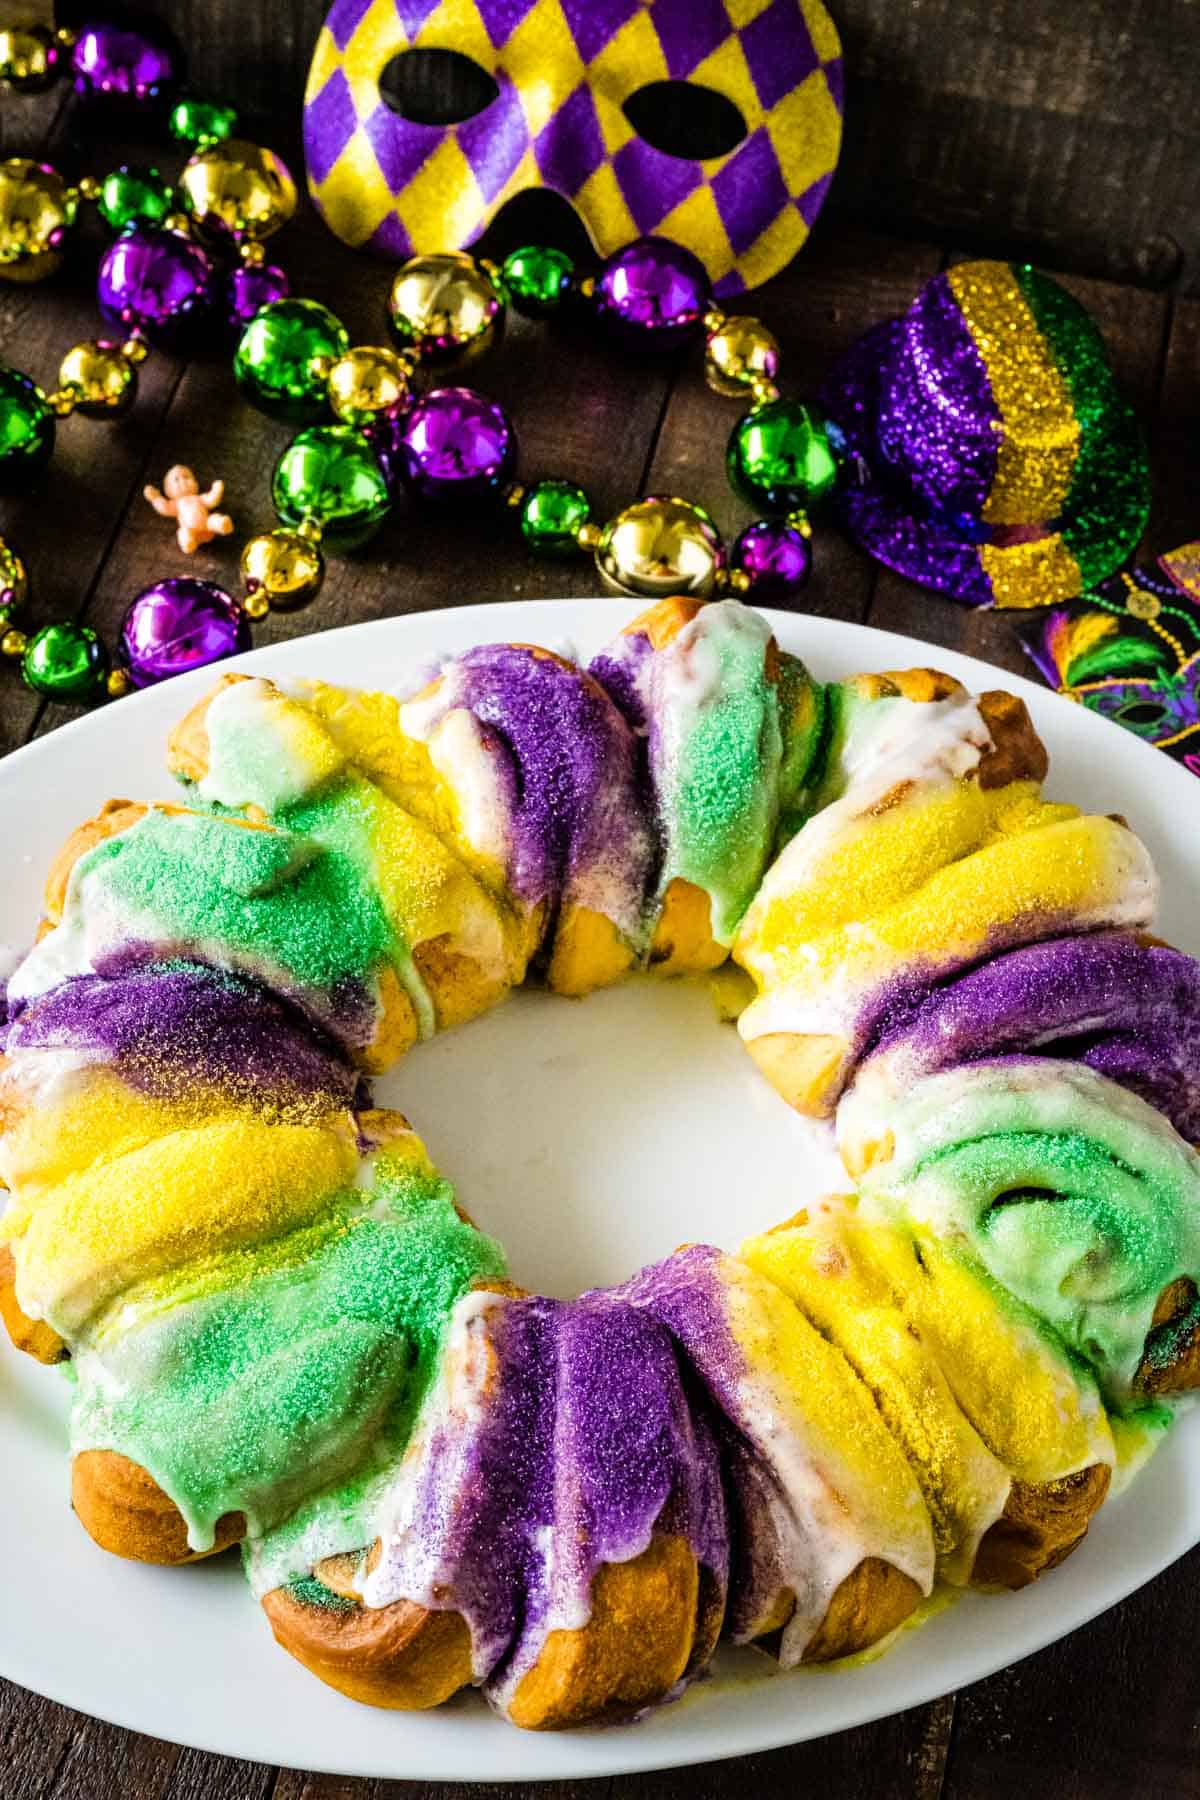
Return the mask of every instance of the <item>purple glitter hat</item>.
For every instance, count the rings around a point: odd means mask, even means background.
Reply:
[[[929,281],[904,316],[871,329],[845,356],[825,387],[821,404],[846,453],[837,497],[848,530],[872,555],[909,578],[974,605],[1022,608],[1068,600],[1115,569],[1134,548],[1144,529],[1150,496],[1146,457],[1136,419],[1116,390],[1103,339],[1087,312],[1053,280],[1023,265],[968,261]]]

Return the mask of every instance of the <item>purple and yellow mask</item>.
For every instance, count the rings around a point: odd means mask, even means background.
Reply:
[[[310,192],[330,227],[344,241],[396,259],[473,245],[508,200],[528,188],[551,188],[571,203],[602,257],[643,235],[657,232],[698,255],[722,298],[758,285],[785,265],[805,240],[831,180],[841,139],[842,69],[837,31],[819,0],[476,0],[335,0],[317,41],[305,95],[304,144]],[[382,95],[381,79],[399,56],[434,50],[469,57],[483,73],[492,99],[472,116],[448,125],[428,125],[399,115]],[[724,138],[702,157],[675,155],[649,141],[659,85],[687,86],[737,112],[743,134],[732,149]]]

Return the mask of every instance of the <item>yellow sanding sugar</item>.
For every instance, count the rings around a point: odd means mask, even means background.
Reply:
[[[933,1350],[960,1406],[989,1448],[1020,1481],[1044,1483],[1098,1463],[1112,1464],[1115,1452],[1110,1428],[1091,1377],[1075,1371],[1060,1347],[1018,1305],[931,1235],[862,1228],[856,1236],[858,1257],[890,1283],[902,1307]]]
[[[314,1219],[333,1195],[354,1183],[358,1154],[350,1122],[327,1128],[273,1125],[241,1117],[169,1134],[93,1171],[72,1177],[31,1201],[17,1195],[6,1219],[18,1266],[18,1298],[30,1316],[46,1318],[62,1335],[74,1335],[102,1307],[128,1286],[199,1257],[276,1237]]]
[[[841,1352],[870,1390],[887,1425],[916,1471],[932,1520],[942,1575],[955,1582],[968,1581],[980,1537],[1002,1513],[1011,1485],[1008,1470],[988,1449],[959,1407],[932,1350],[895,1301],[890,1287],[877,1268],[859,1258],[854,1227],[826,1225],[812,1228],[779,1230],[750,1240],[741,1247],[740,1256],[781,1289]]]
[[[937,871],[1001,835],[1076,815],[1077,809],[1041,807],[1036,782],[1022,782],[987,790],[974,781],[947,781],[935,787],[913,787],[884,810],[859,814],[832,838],[820,842],[814,856],[802,857],[803,833],[767,880],[764,900],[752,907],[734,950],[739,961],[762,978],[786,967],[789,950],[849,920],[863,920],[910,894]]]
[[[1061,820],[1003,838],[936,872],[918,891],[861,924],[854,922],[797,947],[793,959],[780,958],[780,973],[817,993],[825,983],[852,990],[885,978],[904,962],[944,967],[1006,942],[1009,927],[1024,928],[1032,919],[1043,923],[1047,932],[1109,922],[1105,909],[1128,899],[1135,903],[1144,888],[1138,919],[1146,915],[1154,893],[1148,856],[1129,829],[1106,817],[1088,816]]]
[[[730,1329],[753,1374],[772,1394],[780,1432],[791,1425],[822,1480],[830,1486],[874,1553],[908,1570],[919,1567],[928,1550],[930,1522],[916,1479],[866,1389],[842,1355],[801,1314],[781,1290],[743,1264],[729,1258],[722,1263],[728,1277],[725,1302]]]

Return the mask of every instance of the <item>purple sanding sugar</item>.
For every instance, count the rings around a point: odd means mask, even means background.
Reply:
[[[636,741],[615,705],[602,688],[574,666],[525,646],[500,645],[475,648],[457,659],[448,675],[451,703],[464,705],[503,739],[520,774],[513,819],[514,865],[510,875],[516,892],[532,904],[560,890],[563,901],[571,900],[589,874],[606,873],[619,900],[619,909],[631,920],[639,913],[649,867],[651,843],[637,778]]]
[[[243,1101],[295,1104],[325,1098],[334,1106],[351,1106],[358,1092],[358,1077],[324,1036],[259,985],[203,965],[141,961],[110,975],[76,976],[31,1002],[9,1028],[8,1052],[67,1050],[109,1059],[130,1086],[160,1099],[178,1098],[188,1082],[198,1081]]]
[[[1200,966],[1191,957],[1169,948],[1147,944],[1132,933],[1111,932],[1052,939],[995,957],[942,986],[892,995],[875,1029],[872,1046],[860,1066],[860,1077],[886,1066],[890,1080],[904,1086],[921,1075],[1005,1053],[1036,1053],[1079,1061],[1132,1090],[1165,1114],[1186,1140],[1200,1140]]]
[[[722,1273],[733,1260],[712,1246],[694,1245],[644,1269],[610,1294],[613,1300],[647,1311],[670,1332],[676,1343],[691,1389],[707,1402],[720,1455],[729,1526],[729,1609],[725,1632],[737,1639],[755,1631],[765,1606],[777,1596],[787,1577],[779,1559],[773,1516],[788,1507],[788,1497],[778,1492],[778,1477],[762,1432],[772,1426],[769,1418],[753,1418],[747,1410],[746,1361],[730,1327],[725,1298],[726,1282]]]
[[[537,1297],[498,1303],[485,1315],[496,1371],[485,1405],[476,1413],[454,1413],[436,1428],[420,1459],[414,1529],[407,1534],[400,1577],[405,1592],[437,1595],[469,1619],[477,1669],[494,1704],[505,1706],[540,1652],[548,1630],[585,1621],[595,1573],[606,1563],[627,1561],[645,1549],[656,1530],[682,1534],[718,1592],[724,1594],[728,1557],[724,1499],[717,1454],[705,1405],[693,1409],[683,1387],[670,1336],[649,1314],[606,1294],[565,1303]]]
[[[635,731],[644,732],[647,727],[646,711],[639,687],[640,678],[654,656],[653,647],[648,636],[642,631],[624,633],[593,659],[589,667],[590,675],[603,686]]]

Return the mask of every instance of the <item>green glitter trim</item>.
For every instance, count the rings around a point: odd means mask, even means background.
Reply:
[[[1063,510],[1062,539],[1077,561],[1083,588],[1109,575],[1135,546],[1143,533],[1149,510],[1149,469],[1140,430],[1133,412],[1117,392],[1104,340],[1087,311],[1059,284],[1024,265],[1013,265],[1014,276],[1067,386],[1081,432],[1076,461]]]
[[[357,1603],[348,1597],[337,1594],[322,1583],[316,1576],[296,1576],[286,1584],[290,1595],[299,1604],[336,1614],[346,1614],[358,1610]]]

